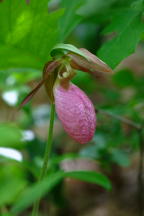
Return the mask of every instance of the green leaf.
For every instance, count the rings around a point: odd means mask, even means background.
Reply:
[[[113,74],[112,79],[114,83],[120,87],[126,87],[134,85],[136,83],[134,77],[133,73],[129,70],[127,69],[123,70],[121,70]]]
[[[0,187],[0,192],[1,196],[0,201],[0,206],[1,206],[14,203],[14,202],[16,199],[16,198],[25,187],[26,186],[26,182],[24,174],[24,170],[22,168],[20,164],[14,161],[6,162],[5,160],[5,163],[1,163],[0,181],[1,182]]]
[[[22,134],[20,129],[16,126],[12,124],[2,123],[0,125],[0,138],[1,136],[0,142],[0,146],[7,147],[13,147],[20,148],[22,147],[21,143],[22,145]]]
[[[63,172],[58,172],[60,173],[55,173],[50,175],[40,182],[37,183],[25,190],[24,193],[22,193],[18,200],[12,209],[12,213],[14,214],[18,213],[22,211],[31,205],[36,201],[42,197],[48,192],[60,181],[63,176]]]
[[[100,49],[98,53],[98,56],[109,65],[113,68],[119,64],[122,60],[134,52],[137,45],[141,38],[141,36],[144,31],[144,23],[142,23],[141,15],[141,11],[140,10],[136,10],[132,9],[121,11],[122,12],[112,19],[113,20],[110,26],[106,27],[105,32],[116,32],[117,34],[114,38],[104,43],[104,44]]]
[[[17,179],[12,179],[12,178],[10,179],[5,179],[5,181],[1,181],[0,194],[1,194],[0,205],[1,206],[7,204],[9,204],[15,200],[16,196],[22,191],[25,186],[25,182]]]
[[[83,17],[77,14],[77,10],[85,3],[85,0],[74,0],[70,1],[66,0],[61,0],[61,7],[65,9],[65,13],[64,14],[61,18],[60,21],[60,37],[62,42],[76,26],[80,23]]]
[[[106,34],[113,32],[116,32],[118,35],[129,26],[132,20],[138,15],[138,11],[133,9],[119,9],[115,11],[112,11],[113,13],[112,17],[111,15],[112,22],[104,28],[103,32],[101,33]]]
[[[29,68],[27,67],[39,69],[42,67],[42,60],[38,57],[40,56],[34,56],[34,55],[31,51],[31,53],[23,49],[22,50],[11,45],[7,45],[3,43],[0,43],[0,67],[1,69],[14,68]]]
[[[0,68],[11,67],[26,67],[41,68],[46,61],[50,58],[49,53],[53,46],[57,43],[59,39],[58,25],[59,19],[63,12],[59,10],[52,13],[48,13],[48,0],[44,0],[40,2],[37,0],[31,0],[28,5],[25,0],[21,0],[19,3],[19,0],[8,0],[6,1],[0,1],[0,30],[1,28],[0,35]]]
[[[97,184],[109,190],[111,189],[111,184],[107,177],[103,175],[100,173],[93,171],[88,171],[80,170],[82,171],[77,170],[79,171],[65,172],[64,175],[66,177],[68,177],[76,179],[83,181],[85,181],[91,183]]]
[[[43,180],[40,182],[39,182],[25,190],[18,199],[16,203],[12,209],[12,213],[16,214],[22,211],[31,205],[36,201],[38,200],[51,190],[60,180],[67,177],[74,178],[79,180],[88,182],[100,185],[109,190],[110,188],[111,190],[111,185],[108,179],[103,175],[99,173],[92,171],[79,171],[65,172],[61,171],[56,173],[51,174]]]
[[[83,16],[88,17],[92,15],[94,15],[94,18],[96,14],[99,13],[103,12],[104,11],[109,7],[115,2],[118,0],[106,0],[108,1],[102,0],[86,0],[86,4],[80,7],[80,9],[78,11],[79,14]]]

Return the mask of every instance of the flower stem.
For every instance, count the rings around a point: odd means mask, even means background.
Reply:
[[[50,121],[48,133],[48,139],[46,145],[45,151],[43,164],[40,175],[39,180],[40,182],[45,176],[47,171],[49,159],[50,159],[50,155],[52,146],[53,128],[54,122],[55,110],[55,106],[53,103],[51,106],[50,117]],[[36,201],[33,208],[32,216],[38,216],[38,212],[39,208],[40,199]]]

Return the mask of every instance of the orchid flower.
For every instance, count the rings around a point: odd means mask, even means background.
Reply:
[[[59,44],[53,48],[51,52],[51,55],[53,59],[46,64],[43,71],[43,78],[33,91],[32,90],[29,94],[23,101],[20,106],[22,107],[24,105],[29,101],[42,85],[44,84],[49,98],[50,102],[55,104],[57,114],[65,130],[73,139],[82,144],[86,143],[90,141],[94,135],[96,126],[96,115],[94,107],[90,99],[86,96],[84,92],[75,85],[71,83],[71,79],[76,75],[76,70],[80,70],[92,74],[99,73],[97,72],[111,73],[112,71],[106,64],[97,57],[84,48],[78,49],[72,45],[68,44]]]

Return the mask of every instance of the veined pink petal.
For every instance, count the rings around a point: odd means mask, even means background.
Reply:
[[[95,130],[96,122],[96,116],[94,107],[92,103],[89,98],[85,95],[85,93],[76,86],[75,85],[70,83],[68,89],[63,88],[61,85],[57,85],[54,89],[54,93],[56,109],[58,116],[61,121],[66,132],[74,139],[78,142],[82,144],[89,142],[92,138],[94,134]]]

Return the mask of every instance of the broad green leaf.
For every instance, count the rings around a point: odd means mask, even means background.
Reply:
[[[65,12],[63,16],[61,17],[60,22],[60,37],[62,42],[69,34],[81,21],[83,17],[79,15],[78,16],[77,10],[84,4],[86,0],[74,0],[70,1],[66,0],[61,0],[61,7],[65,9]]]
[[[79,8],[78,13],[83,16],[87,17],[93,14],[101,13],[101,12],[110,7],[113,3],[117,1],[118,0],[106,0],[108,1],[104,0],[86,0],[86,3]]]
[[[23,190],[25,186],[25,182],[17,179],[12,178],[10,179],[6,178],[8,179],[5,179],[5,181],[1,181],[0,192],[1,196],[0,201],[0,206],[7,204],[9,204],[13,202],[16,198],[17,195]]]
[[[133,9],[129,9],[125,8],[127,9],[119,9],[115,11],[111,11],[113,12],[111,16],[111,23],[105,27],[102,33],[105,34],[111,33],[112,32],[116,32],[119,36],[119,32],[120,34],[122,30],[123,32],[130,24],[133,19],[138,15],[138,11]]]
[[[1,182],[0,187],[0,195],[1,193],[0,202],[0,206],[1,206],[13,203],[16,199],[16,198],[24,188],[26,185],[25,177],[24,174],[23,169],[19,169],[22,168],[20,164],[16,162],[12,161],[8,162],[8,161],[4,163],[1,163],[0,181]]]
[[[21,0],[19,3],[19,0],[7,0],[0,2],[0,30],[1,28],[0,35],[0,68],[11,67],[24,67],[41,68],[48,59],[50,58],[49,53],[52,48],[58,41],[59,34],[58,29],[58,25],[59,19],[62,14],[62,10],[59,10],[52,13],[48,13],[48,0],[44,0],[40,2],[37,0],[31,0],[28,5],[25,0]]]
[[[134,52],[137,45],[141,38],[141,36],[144,31],[144,23],[142,23],[141,14],[141,10],[135,10],[132,8],[133,9],[129,9],[129,17],[126,13],[125,15],[125,10],[121,12],[119,16],[115,17],[113,17],[112,22],[109,27],[107,27],[105,31],[108,32],[116,32],[117,34],[114,38],[104,43],[104,44],[100,49],[98,53],[98,56],[109,65],[113,68],[119,64],[122,60]]]
[[[35,56],[33,53],[23,49],[15,47],[14,46],[5,44],[1,42],[0,45],[0,69],[15,68],[33,68],[40,69],[42,66],[42,61],[39,56]]]
[[[107,189],[111,189],[111,185],[108,179],[103,175],[99,173],[92,171],[79,171],[65,172],[61,171],[56,173],[51,174],[43,180],[30,187],[22,193],[18,200],[12,209],[12,213],[16,214],[22,211],[44,196],[47,193],[62,179],[67,177],[76,179],[100,185]]]
[[[91,183],[97,184],[109,190],[111,189],[111,184],[107,177],[103,175],[100,173],[93,171],[88,171],[80,170],[82,171],[77,170],[79,171],[65,172],[64,175],[66,177],[68,177],[76,179],[83,181],[85,181]]]
[[[16,214],[22,211],[34,203],[34,202],[42,197],[47,193],[61,180],[63,176],[63,172],[58,172],[60,173],[55,173],[50,175],[47,177],[42,181],[35,184],[24,191],[24,193],[22,193],[18,200],[12,209],[12,213]]]

